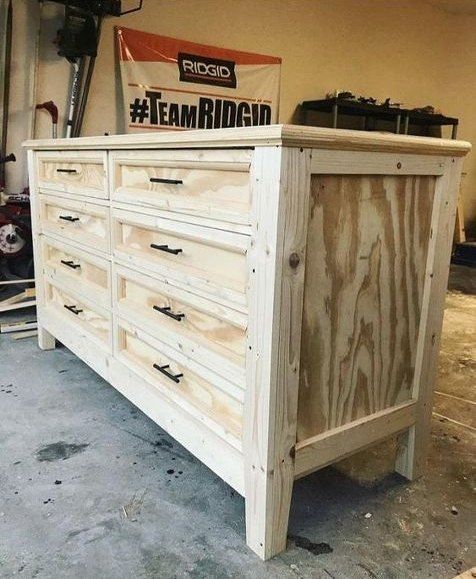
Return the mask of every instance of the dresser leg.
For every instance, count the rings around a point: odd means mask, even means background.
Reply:
[[[246,536],[247,544],[261,559],[268,560],[286,549],[288,525],[294,476],[287,476],[286,470],[274,476],[265,477],[258,483],[252,496],[245,499],[246,511]]]
[[[41,350],[50,350],[55,349],[56,342],[55,337],[44,328],[38,325],[38,344]]]
[[[414,425],[400,435],[397,441],[397,453],[395,471],[411,481],[420,477],[425,471],[427,457],[430,440],[430,433],[431,425],[430,420],[425,420]]]

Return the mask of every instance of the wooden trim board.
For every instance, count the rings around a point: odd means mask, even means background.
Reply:
[[[31,191],[30,198],[32,237],[34,261],[37,314],[38,326],[38,342],[40,349],[45,350],[55,349],[55,337],[44,328],[42,323],[42,319],[44,304],[44,286],[42,260],[39,235],[40,233],[40,225],[39,220],[40,216],[39,199],[37,185],[37,173],[36,169],[37,165],[34,151],[28,150],[27,157],[30,191]]]
[[[23,146],[38,150],[73,149],[77,150],[94,149],[129,149],[140,148],[144,149],[179,148],[267,147],[274,146],[366,151],[373,151],[410,153],[414,152],[421,155],[447,155],[464,156],[472,147],[468,142],[434,138],[352,130],[334,129],[296,125],[271,125],[263,126],[177,132],[173,131],[160,133],[123,135],[94,137],[83,137],[71,139],[50,139],[23,142]]]
[[[318,435],[300,442],[296,446],[295,478],[300,478],[310,473],[351,455],[412,426],[416,419],[416,401],[412,400],[395,407],[386,409]]]
[[[0,301],[0,313],[4,313],[4,312],[27,308],[36,306],[36,300],[32,299],[34,300],[29,300],[18,303],[2,304]],[[25,297],[22,293],[18,296],[14,296],[22,299]]]
[[[309,204],[311,151],[306,149],[265,148],[256,150],[252,170],[252,183],[255,215],[250,260],[248,375],[244,414],[243,449],[245,465],[245,484],[247,543],[261,558],[267,559],[286,548],[287,528],[294,476],[294,457],[293,450],[296,438],[301,325],[304,287],[304,271]]]
[[[443,175],[445,168],[446,156],[424,156],[417,154],[374,152],[373,153],[356,151],[315,150],[313,154],[311,166],[311,174],[349,175],[353,174],[358,175]]]
[[[437,180],[435,193],[430,242],[427,263],[420,328],[414,377],[412,398],[417,400],[417,417],[415,425],[400,437],[396,465],[396,471],[411,480],[422,475],[425,467],[430,437],[430,428],[434,389],[436,381],[438,358],[444,309],[444,303],[449,273],[450,259],[454,229],[459,185],[462,168],[463,159],[449,158],[446,162],[446,173]]]

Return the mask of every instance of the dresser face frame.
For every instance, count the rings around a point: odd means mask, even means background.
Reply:
[[[191,132],[187,135],[133,136],[28,142],[40,348],[52,349],[58,339],[246,498],[246,542],[264,560],[285,549],[293,481],[392,436],[398,436],[396,471],[411,480],[423,473],[429,439],[432,400],[462,160],[470,145],[462,142],[299,127],[277,126],[252,129]],[[47,239],[55,246],[99,265],[106,271],[110,304],[103,289],[99,303],[83,302],[109,324],[108,340],[96,340],[77,323],[75,332],[48,303],[51,283],[63,288],[60,273],[42,260]],[[222,328],[220,348],[224,351],[227,327],[231,341],[246,333],[245,364],[236,363],[237,355],[221,356],[217,348],[206,358],[206,342],[192,328],[176,337],[165,328],[162,334],[131,309],[128,320],[120,302],[124,275],[170,295],[206,312],[208,326]],[[198,243],[205,243],[203,263],[183,265],[168,278],[176,256],[167,256],[148,267],[139,241],[130,241],[136,254],[129,259],[117,223],[127,223],[130,218],[148,231],[155,226],[184,239],[199,256]],[[80,236],[69,235],[63,244],[59,231],[43,226],[41,205],[52,199],[71,209],[92,207],[109,229],[103,245],[82,245]],[[160,189],[159,201],[138,191],[143,201],[133,199],[116,167],[136,166],[148,176],[191,176],[199,183],[201,162],[213,191],[193,198],[175,199],[168,189]],[[128,355],[127,334],[136,356],[138,345],[172,358],[172,367],[188,368],[194,377],[183,392],[166,387]],[[77,163],[85,159],[86,193],[69,175],[64,186],[42,182],[44,159],[54,161],[53,169],[68,169],[68,155]],[[220,187],[220,171],[237,171],[236,179],[227,174],[226,182],[250,195],[240,204],[235,196],[230,207],[220,201],[227,195]],[[245,191],[241,174],[249,169],[249,192]],[[220,418],[213,419],[207,409],[220,407]],[[210,259],[210,277],[202,273]],[[102,166],[104,171],[104,192],[100,188]],[[235,419],[241,407],[241,426]]]

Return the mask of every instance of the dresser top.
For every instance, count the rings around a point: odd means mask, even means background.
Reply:
[[[184,148],[220,148],[274,146],[303,147],[327,149],[410,153],[432,155],[463,156],[472,148],[470,142],[418,136],[397,135],[390,133],[335,129],[297,125],[270,125],[265,126],[183,131],[171,131],[62,139],[29,140],[23,143],[25,147],[37,150],[54,150],[121,149]]]

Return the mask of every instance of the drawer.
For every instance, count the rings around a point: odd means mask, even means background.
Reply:
[[[111,336],[112,320],[110,312],[68,290],[66,290],[55,284],[47,276],[45,279],[45,309],[51,308],[61,313],[65,322],[71,326],[71,332],[85,333],[90,337],[98,341],[104,346],[111,350]]]
[[[248,236],[213,229],[117,209],[112,209],[114,256],[125,259],[128,263],[183,282],[188,285],[240,304],[246,304],[245,294],[248,276],[246,254],[249,241]]]
[[[192,363],[184,356],[120,318],[116,318],[117,324],[115,328],[116,335],[115,342],[116,356],[124,360],[132,369],[137,371],[148,381],[157,387],[176,403],[198,419],[205,422],[210,426],[218,425],[222,433],[228,433],[237,439],[241,439],[241,432],[243,405],[243,391],[233,386],[204,368]]]
[[[112,198],[117,201],[153,207],[164,210],[242,224],[250,224],[251,192],[249,178],[249,151],[190,151],[186,152],[170,151],[143,151],[139,152],[111,152],[111,165],[113,187]]]
[[[183,352],[187,356],[200,362],[229,379],[244,386],[247,316],[241,313],[200,297],[172,284],[168,280],[153,278],[138,273],[128,268],[115,266],[114,270],[116,295],[115,303],[119,314],[134,323],[138,323],[148,332]]]
[[[109,207],[85,201],[77,201],[49,195],[40,195],[40,228],[43,233],[52,233],[76,242],[109,253],[110,245]]]
[[[110,263],[106,260],[43,235],[40,236],[41,244],[41,255],[43,270],[48,277],[63,286],[79,293],[107,308],[111,308],[111,284]]]
[[[51,152],[36,153],[37,169],[37,186],[41,188],[105,199],[109,198],[107,174],[107,152],[98,151],[76,152]]]

